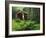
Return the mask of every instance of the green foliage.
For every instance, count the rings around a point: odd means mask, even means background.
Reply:
[[[18,20],[13,19],[12,24],[13,27],[12,30],[15,31],[27,30],[39,30],[40,28],[40,24],[38,24],[34,21],[28,20],[25,21],[25,20],[16,19]]]
[[[39,30],[40,28],[40,9],[39,8],[35,8],[25,7],[12,7],[12,29],[13,31],[17,31],[30,30]],[[20,10],[22,14],[23,13],[25,12],[27,15],[27,20],[23,20],[19,19],[16,18],[16,13],[17,15],[18,10]]]

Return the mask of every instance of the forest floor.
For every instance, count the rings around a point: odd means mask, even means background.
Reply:
[[[12,22],[12,31],[19,31],[30,30],[40,30],[40,23],[35,22],[37,21],[25,20],[19,20],[13,19]]]

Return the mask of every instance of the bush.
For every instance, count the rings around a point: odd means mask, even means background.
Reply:
[[[40,24],[38,24],[34,21],[28,20],[23,20],[17,19],[13,19],[12,22],[12,29],[13,31],[17,31],[28,30],[39,30],[40,28]]]

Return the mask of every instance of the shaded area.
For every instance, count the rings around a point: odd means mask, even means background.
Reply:
[[[40,8],[36,8],[24,7],[12,7],[12,29],[13,31],[17,31],[30,30],[39,30],[40,28]]]

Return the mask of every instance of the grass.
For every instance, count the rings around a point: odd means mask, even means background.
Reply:
[[[17,19],[13,19],[12,22],[12,30],[15,31],[19,31],[30,30],[39,30],[40,28],[40,24],[34,21],[28,20],[23,20]]]

